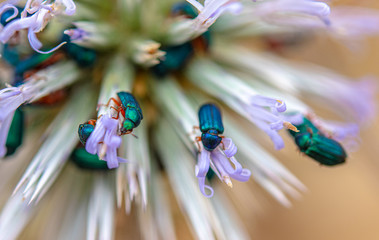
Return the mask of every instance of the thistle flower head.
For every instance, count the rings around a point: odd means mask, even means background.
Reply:
[[[346,161],[350,144],[358,142],[358,127],[373,117],[373,85],[369,80],[352,84],[349,79],[329,70],[307,64],[296,64],[270,54],[241,47],[237,38],[269,34],[320,31],[336,34],[340,26],[359,28],[360,24],[346,23],[343,17],[330,16],[330,8],[326,3],[310,0],[239,1],[235,0],[190,0],[178,2],[165,0],[83,1],[76,6],[72,0],[27,0],[23,7],[16,1],[8,1],[0,5],[1,24],[0,37],[2,56],[0,67],[12,68],[15,78],[6,79],[5,89],[0,90],[0,158],[7,155],[8,138],[14,136],[22,138],[13,128],[17,107],[26,108],[33,119],[27,123],[27,139],[36,138],[28,133],[42,136],[40,141],[31,141],[36,154],[28,153],[28,149],[15,147],[29,155],[21,163],[30,162],[0,216],[0,237],[15,238],[37,212],[40,200],[62,181],[68,185],[61,195],[70,200],[58,206],[63,207],[70,202],[58,239],[96,239],[111,239],[114,231],[114,209],[124,207],[126,213],[130,213],[133,206],[137,207],[136,215],[145,238],[174,239],[176,234],[167,195],[175,197],[197,239],[246,239],[246,232],[235,218],[232,206],[223,192],[233,190],[220,188],[211,176],[212,172],[225,184],[232,188],[232,181],[248,182],[250,177],[285,207],[292,206],[289,197],[299,199],[306,188],[301,182],[259,143],[269,136],[277,151],[285,146],[280,130],[285,129],[301,152],[325,165],[335,165]],[[338,114],[345,122],[335,123],[312,114],[312,108],[301,99],[305,96],[307,100]],[[43,97],[57,98],[57,90],[64,91],[64,103],[48,108],[54,101],[38,110],[33,105]],[[70,155],[81,159],[81,169],[71,168]],[[44,115],[55,115],[55,110],[59,112],[51,123],[45,123]],[[49,127],[39,134],[32,122]],[[56,46],[57,41],[64,41],[49,51],[43,53],[42,46]],[[64,17],[64,21],[49,25],[56,17]],[[374,34],[375,27],[367,26],[367,31]],[[79,140],[85,145],[85,150],[78,146]],[[74,155],[79,148],[84,155]],[[61,174],[63,179],[54,184]],[[169,184],[173,194],[167,191]],[[71,232],[74,223],[77,227]]]

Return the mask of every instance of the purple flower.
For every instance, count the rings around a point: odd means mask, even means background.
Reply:
[[[255,95],[250,97],[248,104],[241,104],[245,112],[251,122],[252,122],[266,133],[272,140],[276,149],[278,150],[284,147],[284,142],[280,135],[276,132],[284,127],[293,131],[297,131],[296,127],[295,127],[288,121],[288,117],[280,113],[286,111],[286,106],[283,101],[258,95]]]
[[[56,1],[56,3],[59,2],[66,7],[65,12],[66,15],[73,15],[76,11],[76,6],[74,2],[72,1],[74,0],[62,0],[60,1]]]
[[[221,143],[224,147],[223,151],[220,146],[210,152],[202,148],[198,156],[198,161],[195,169],[195,173],[198,179],[200,190],[204,196],[208,197],[208,198],[213,196],[213,188],[205,184],[205,179],[210,166],[212,166],[212,168],[220,179],[225,182],[228,186],[232,187],[232,183],[230,178],[243,182],[247,182],[251,175],[251,172],[247,169],[242,168],[241,164],[236,160],[234,156],[237,152],[237,148],[234,144],[230,138],[224,138]],[[210,192],[208,195],[205,191],[207,188]],[[229,163],[232,162],[234,167]]]
[[[198,1],[194,0],[185,0],[194,6],[199,12],[198,16],[193,20],[193,24],[194,28],[198,30],[202,29],[205,30],[209,28],[222,14],[226,12],[230,12],[234,14],[239,14],[242,9],[242,4],[235,0],[204,0],[204,6],[199,3]]]
[[[360,78],[357,82],[350,83],[341,78],[342,79],[335,79],[345,84],[339,84],[338,88],[333,87],[328,90],[335,100],[340,106],[345,108],[346,112],[351,111],[353,114],[354,120],[360,124],[364,122],[374,120],[376,113],[375,100],[375,96],[377,87],[376,78],[368,76]]]
[[[346,122],[341,122],[325,120],[318,117],[313,114],[306,114],[307,118],[311,120],[314,125],[325,135],[337,141],[342,143],[350,151],[356,149],[359,144],[359,128],[358,124]]]
[[[276,149],[280,149],[284,147],[284,142],[277,131],[284,127],[294,131],[298,130],[289,122],[284,120],[285,117],[282,113],[287,110],[284,102],[280,100],[263,96],[247,84],[242,81],[241,78],[229,73],[220,66],[204,59],[198,59],[192,62],[187,71],[190,80],[191,80],[200,87],[208,86],[204,88],[207,92],[220,99],[241,115],[243,116],[267,133],[274,143]]]
[[[13,9],[13,14],[5,20],[7,22],[14,18],[18,15],[18,11],[17,7],[14,6],[14,5],[7,3],[0,5],[0,16],[6,11],[10,9]]]
[[[91,134],[86,143],[86,151],[92,154],[97,154],[101,160],[107,161],[108,168],[112,169],[118,167],[120,162],[126,162],[126,160],[117,156],[117,150],[120,146],[122,141],[121,137],[118,134],[118,128],[119,124],[118,120],[111,118],[107,115],[102,115],[97,122],[94,130]]]
[[[32,48],[36,51],[40,53],[49,53],[54,51],[66,43],[64,42],[50,50],[46,52],[41,51],[38,49],[42,48],[42,44],[37,38],[36,34],[42,31],[46,26],[49,21],[54,17],[63,14],[62,6],[65,7],[65,15],[72,15],[75,11],[76,7],[72,0],[64,0],[56,1],[53,3],[49,3],[45,1],[40,0],[36,1],[28,0],[22,13],[20,19],[16,19],[4,27],[0,32],[0,40],[3,44],[7,43],[10,39],[16,32],[21,30],[26,29],[28,33],[28,39]],[[0,8],[0,14],[4,7],[5,8],[8,9],[13,7],[9,4],[6,4]],[[18,14],[14,14],[9,18],[7,20],[13,19]],[[33,15],[27,16],[26,12]]]
[[[6,152],[6,148],[5,145],[8,134],[9,129],[15,112],[18,107],[24,103],[30,101],[34,97],[37,92],[37,88],[31,83],[25,84],[20,87],[10,87],[0,90],[0,158],[5,156]]]
[[[86,31],[80,28],[76,28],[74,29],[68,29],[64,31],[64,35],[65,34],[69,36],[70,36],[71,41],[83,41],[84,38],[89,35]]]
[[[331,33],[340,38],[347,38],[349,41],[352,38],[361,38],[372,35],[379,35],[379,13],[377,10],[365,8],[353,7],[341,6],[339,7],[334,7],[331,15],[332,29]]]
[[[260,4],[256,9],[256,14],[261,17],[268,22],[283,25],[303,25],[310,24],[314,25],[316,23],[313,21],[307,21],[310,19],[303,18],[299,18],[299,15],[303,15],[314,16],[320,19],[324,24],[329,25],[330,23],[329,14],[330,16],[330,7],[325,3],[317,1],[309,0],[275,0],[271,1],[266,1]]]
[[[4,120],[0,122],[0,158],[4,157],[6,154],[7,153],[6,142],[8,134],[12,121],[14,114],[14,110],[11,115],[10,113]]]

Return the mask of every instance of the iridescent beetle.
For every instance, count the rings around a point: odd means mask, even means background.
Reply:
[[[186,2],[182,2],[174,4],[171,10],[171,14],[174,16],[184,16],[192,19],[197,17],[198,14],[195,8],[190,4]]]
[[[72,58],[79,66],[84,67],[90,67],[94,65],[96,61],[97,57],[97,53],[92,49],[86,48],[73,43],[68,35],[64,34],[62,38],[62,42],[66,42],[66,44],[62,46],[62,50],[64,50],[70,58]]]
[[[7,150],[6,155],[7,156],[14,154],[18,147],[22,144],[24,129],[24,114],[22,110],[18,109],[15,112],[8,134],[5,145]]]
[[[128,134],[132,133],[133,129],[139,126],[140,123],[143,118],[142,110],[141,109],[137,101],[133,95],[131,93],[127,92],[118,92],[117,95],[119,99],[112,98],[108,101],[107,105],[109,105],[110,101],[114,101],[118,108],[110,107],[113,108],[118,112],[124,117],[124,121],[120,130],[121,134]]]
[[[108,101],[108,103],[104,105],[107,107],[112,100],[116,104],[117,108],[110,106],[115,110],[122,115],[124,119],[121,127],[120,131],[122,135],[127,134],[131,134],[134,128],[138,127],[143,117],[142,111],[137,101],[131,93],[127,92],[117,92],[118,99],[112,98]],[[93,131],[96,124],[96,120],[91,120],[83,124],[80,124],[78,130],[79,138],[84,146],[90,135]],[[115,119],[119,119],[119,115],[116,116]]]
[[[223,137],[218,135],[223,133],[224,129],[221,116],[221,111],[215,104],[209,103],[201,106],[198,113],[200,128],[201,133],[202,131],[201,137],[199,137],[195,140],[202,142],[205,149],[209,151],[213,151],[222,141]]]
[[[96,124],[96,120],[90,120],[83,124],[81,124],[79,125],[78,132],[79,138],[82,144],[85,145],[89,137],[94,130]]]
[[[78,147],[72,152],[71,157],[71,158],[75,164],[79,167],[83,169],[94,170],[100,170],[104,169],[105,170],[109,170],[107,164],[107,162],[99,159],[98,155],[91,154],[86,151],[84,147]]]
[[[304,117],[303,119],[303,123],[299,125],[295,125],[300,132],[288,131],[294,138],[296,144],[299,148],[301,152],[303,152],[308,156],[316,160],[321,164],[331,166],[339,164],[344,163],[347,157],[347,155],[344,149],[341,144],[334,140],[326,136],[308,119]]]
[[[170,73],[174,72],[186,66],[186,65],[194,55],[195,51],[198,52],[206,52],[209,46],[211,39],[210,32],[206,31],[200,36],[190,41],[177,45],[162,46],[160,49],[166,53],[163,60],[158,64],[151,68],[153,74],[160,78],[165,76]],[[179,16],[193,19],[199,14],[194,7],[190,4],[186,2],[176,3],[172,8],[171,13],[174,18]]]
[[[107,162],[99,159],[98,155],[91,154],[86,151],[84,147],[78,147],[72,152],[71,157],[71,158],[76,165],[81,168],[86,169],[92,169],[90,170],[97,169],[108,169]],[[90,120],[83,124],[80,124],[79,127],[78,131],[80,142],[85,146],[88,139],[91,134],[94,130],[96,124],[96,120]]]
[[[15,66],[15,73],[18,74],[23,74],[31,70],[33,71],[41,69],[46,67],[56,62],[61,59],[62,59],[62,55],[60,54],[52,53],[44,54],[36,53],[21,61]]]

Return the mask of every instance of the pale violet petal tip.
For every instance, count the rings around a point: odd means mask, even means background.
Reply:
[[[270,124],[270,128],[273,130],[281,130],[283,127],[283,120],[279,120],[279,121],[271,123]]]
[[[237,175],[234,175],[232,176],[234,180],[235,179],[241,182],[246,182],[250,179],[251,175],[251,171],[247,169],[243,169],[241,173]]]
[[[276,108],[278,112],[285,112],[286,110],[286,105],[284,101],[279,101],[277,100]]]
[[[205,177],[199,177],[198,179],[199,187],[201,192],[205,197],[210,198],[212,197],[214,193],[213,188],[205,184]],[[208,189],[210,193],[208,195],[205,191],[205,189]]]
[[[209,169],[210,163],[210,152],[204,149],[198,155],[198,162],[195,169],[195,173],[197,177],[205,177]]]
[[[69,15],[73,15],[76,11],[76,6],[74,2],[75,1],[69,0],[62,0],[63,5],[67,6],[66,7],[65,12],[65,14]]]
[[[296,113],[292,114],[286,114],[283,116],[283,120],[287,122],[290,122],[291,124],[298,125],[302,124],[304,120],[304,117],[302,113]]]
[[[235,144],[233,143],[232,139],[228,138],[224,138],[222,141],[222,144],[223,142],[225,148],[224,151],[225,155],[229,158],[233,156],[237,153],[237,148]]]

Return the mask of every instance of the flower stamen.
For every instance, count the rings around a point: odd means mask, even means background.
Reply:
[[[295,132],[299,132],[299,130],[292,124],[290,122],[284,121],[283,124],[284,127],[290,130]]]

